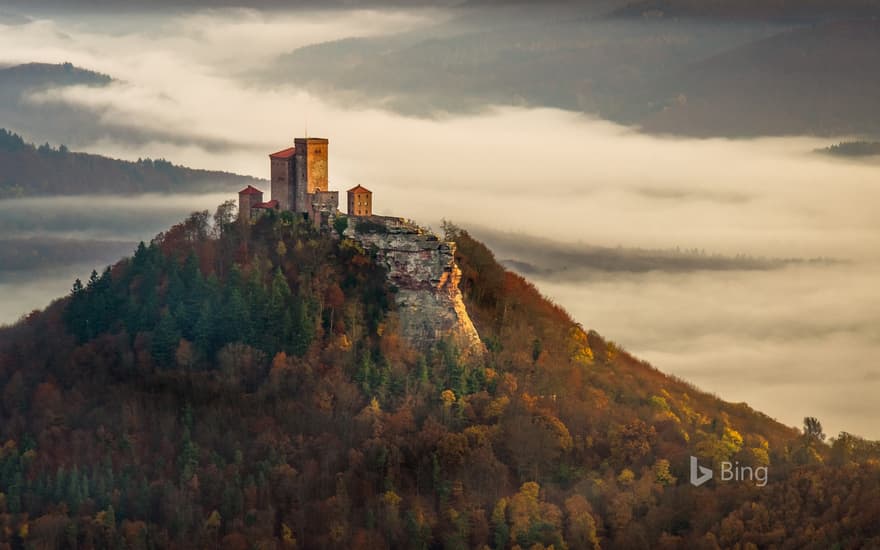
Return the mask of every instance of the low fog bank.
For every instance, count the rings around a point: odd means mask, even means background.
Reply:
[[[32,237],[19,239],[0,239],[0,279],[7,273],[52,268],[82,261],[111,262],[133,250],[136,243],[128,241],[109,241],[60,238]]]
[[[731,256],[717,254],[700,249],[683,250],[679,248],[663,249],[649,249],[599,246],[581,243],[569,243],[517,233],[496,231],[490,228],[469,226],[468,231],[491,248],[499,260],[510,268],[524,275],[560,282],[583,283],[598,277],[611,276],[618,273],[642,273],[652,271],[673,272],[759,270],[769,270],[797,264],[828,264],[836,261],[829,258],[777,258],[759,257],[742,254]]]
[[[101,271],[109,262],[96,261],[68,264],[51,269],[43,269],[23,271],[10,271],[0,270],[0,293],[4,297],[0,305],[0,325],[12,324],[32,311],[46,307],[56,299],[68,295],[75,279],[87,280],[93,270]]]
[[[138,241],[149,241],[158,233],[181,221],[192,211],[205,210],[212,212],[221,202],[235,197],[228,194],[206,194],[202,195],[150,195],[126,197],[100,196],[48,197],[6,200],[0,201],[0,281],[0,293],[5,297],[0,303],[0,324],[12,323],[31,310],[44,307],[54,299],[67,294],[76,278],[86,280],[93,269],[99,271],[123,257],[131,255]]]
[[[236,195],[231,193],[210,193],[191,195],[89,196],[42,197],[0,200],[0,233],[6,238],[19,239],[37,237],[67,238],[102,241],[131,241],[150,240],[157,232],[164,231],[194,211],[207,210],[213,213],[217,206],[226,200],[237,199]]]
[[[804,415],[820,417],[829,435],[843,430],[880,440],[880,402],[875,398],[880,390],[880,305],[880,263],[843,263],[816,265],[803,264],[767,271],[719,271],[624,273],[580,283],[532,277],[539,289],[564,307],[584,326],[593,328],[664,371],[679,376],[730,401],[743,401],[787,424],[798,427]]]

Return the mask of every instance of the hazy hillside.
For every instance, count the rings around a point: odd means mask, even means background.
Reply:
[[[113,80],[107,75],[76,67],[69,63],[57,64],[35,63],[30,63],[8,67],[0,67],[0,96],[6,101],[17,100],[19,95],[24,91],[52,86],[68,86],[75,85],[102,86],[109,83]]]
[[[874,106],[880,84],[880,23],[874,18],[822,22],[837,13],[834,3],[804,4],[804,14],[823,13],[829,17],[800,16],[793,3],[729,3],[731,10],[744,15],[728,18],[724,2],[704,6],[699,17],[628,17],[622,12],[610,17],[578,17],[568,14],[557,19],[530,17],[526,8],[516,17],[475,29],[463,18],[436,25],[428,31],[384,37],[355,38],[303,47],[283,56],[258,76],[265,82],[303,85],[347,105],[373,104],[416,116],[434,116],[444,112],[474,112],[492,104],[555,107],[586,112],[617,122],[645,127],[648,131],[701,136],[816,135],[880,135],[880,119]],[[752,8],[765,15],[751,17]]]
[[[779,28],[769,25],[581,18],[555,19],[531,18],[526,10],[517,18],[471,30],[465,18],[437,26],[428,32],[373,38],[356,38],[304,47],[282,57],[260,77],[270,82],[284,81],[311,86],[327,97],[350,104],[371,102],[412,115],[427,116],[442,112],[478,111],[490,104],[547,106],[595,113],[612,120],[633,121],[655,107],[642,102],[646,90],[653,90],[654,83],[680,68],[710,56],[772,35]]]
[[[775,20],[817,20],[853,17],[867,17],[880,15],[880,3],[876,0],[799,0],[795,1],[777,0],[717,0],[709,2],[702,0],[638,0],[616,11],[617,15],[652,17],[700,17]]]
[[[876,157],[880,156],[880,142],[853,141],[839,143],[819,150],[821,152],[841,157]]]
[[[714,14],[728,3],[707,5],[697,16],[641,17],[622,12],[602,18],[597,6],[540,10],[530,6],[503,7],[476,4],[450,12],[450,18],[415,32],[345,39],[309,45],[261,62],[235,76],[263,89],[284,86],[303,87],[345,107],[378,107],[420,117],[477,112],[491,105],[545,106],[583,112],[655,132],[703,136],[748,136],[801,134],[831,136],[856,134],[875,139],[880,132],[880,119],[872,105],[879,87],[880,24],[873,18],[824,22],[837,16],[727,16]],[[252,145],[232,133],[221,138],[202,135],[195,129],[147,129],[68,101],[50,90],[72,86],[116,86],[108,76],[65,65],[30,64],[0,69],[0,124],[34,141],[50,141],[84,149],[106,137],[136,147],[156,141],[220,152]],[[729,5],[749,13],[751,3]],[[788,14],[793,4],[784,2],[779,9]]]
[[[249,184],[260,184],[263,180],[224,172],[192,169],[175,165],[163,160],[146,159],[135,162],[125,161],[84,153],[72,153],[63,146],[57,149],[45,145],[38,147],[27,143],[17,135],[0,128],[0,199],[28,196],[106,194],[171,193],[205,191],[236,191]]]
[[[158,140],[175,144],[195,145],[210,150],[224,150],[241,145],[228,138],[212,139],[198,134],[158,128],[148,129],[135,125],[123,117],[115,117],[100,108],[89,108],[64,99],[63,89],[75,86],[104,87],[119,83],[109,76],[68,64],[28,63],[0,69],[0,128],[7,128],[34,142],[64,143],[73,148],[93,148],[96,142],[111,138],[117,142],[139,147]]]
[[[880,135],[880,121],[875,101],[880,93],[880,19],[828,23],[794,30],[708,58],[669,75],[658,87],[667,100],[663,110],[640,121],[647,130],[698,135],[722,135],[737,136],[793,134],[842,135],[855,134]]]
[[[112,78],[106,75],[74,66],[69,63],[54,64],[40,63],[28,63],[20,65],[0,68],[0,127],[10,128],[17,132],[35,139],[50,140],[71,144],[83,136],[95,136],[96,118],[93,113],[83,112],[64,104],[52,103],[36,103],[30,100],[31,96],[52,89],[74,86],[104,87],[112,83]]]
[[[730,404],[661,373],[590,330],[586,333],[561,309],[541,297],[529,282],[503,269],[484,246],[450,225],[447,237],[456,238],[466,305],[488,349],[485,358],[465,360],[445,342],[423,354],[409,347],[398,333],[392,287],[368,251],[330,231],[320,233],[288,216],[267,217],[245,230],[220,213],[214,229],[199,212],[84,284],[76,283],[70,296],[0,333],[0,488],[0,543],[51,547],[394,548],[711,548],[791,545],[800,548],[849,548],[880,543],[880,481],[877,445],[844,434],[826,447],[818,424],[802,435],[741,404]],[[698,488],[688,484],[688,456],[695,453],[708,464],[726,460],[770,468],[769,484],[713,482]]]

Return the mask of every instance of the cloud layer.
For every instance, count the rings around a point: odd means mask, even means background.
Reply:
[[[579,285],[536,279],[539,288],[583,321],[661,369],[673,373],[731,401],[744,401],[793,426],[805,416],[820,417],[830,434],[845,430],[873,437],[880,436],[876,423],[878,412],[875,396],[880,389],[878,373],[880,350],[880,293],[876,289],[880,263],[849,265],[800,265],[772,271],[699,271],[684,273],[619,274]]]

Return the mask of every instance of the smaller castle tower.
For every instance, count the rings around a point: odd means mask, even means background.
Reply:
[[[257,205],[263,203],[263,192],[256,188],[250,185],[239,192],[239,220],[246,223],[250,222],[252,215],[252,209]]]
[[[361,185],[357,185],[347,191],[348,199],[348,214],[352,216],[372,216],[372,192]]]

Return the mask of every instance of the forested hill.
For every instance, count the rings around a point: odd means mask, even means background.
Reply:
[[[0,97],[7,101],[16,101],[23,91],[38,89],[44,89],[50,86],[67,86],[78,85],[99,87],[109,85],[113,79],[108,75],[75,66],[68,62],[60,64],[36,63],[29,63],[0,68]]]
[[[343,217],[322,233],[288,215],[263,217],[252,227],[240,227],[221,207],[212,226],[208,212],[197,213],[89,281],[75,283],[70,295],[0,333],[0,546],[59,548],[451,548],[846,548],[880,546],[880,469],[876,445],[845,434],[826,445],[819,424],[811,421],[803,434],[739,404],[730,404],[665,375],[593,332],[585,331],[523,278],[503,269],[486,247],[452,225],[446,231],[456,242],[466,305],[488,351],[467,361],[444,341],[425,353],[410,348],[398,329],[393,287],[370,251],[340,235],[348,225]],[[688,457],[694,454],[707,465],[727,460],[770,469],[769,484],[711,482],[698,488],[688,483]]]
[[[54,148],[46,144],[38,147],[23,140],[19,135],[0,128],[0,199],[30,196],[61,195],[164,193],[177,193],[207,191],[235,191],[250,184],[259,184],[263,181],[255,178],[224,172],[193,169],[176,165],[161,159],[142,159],[135,162],[119,160],[91,154],[70,152],[64,145]]]

